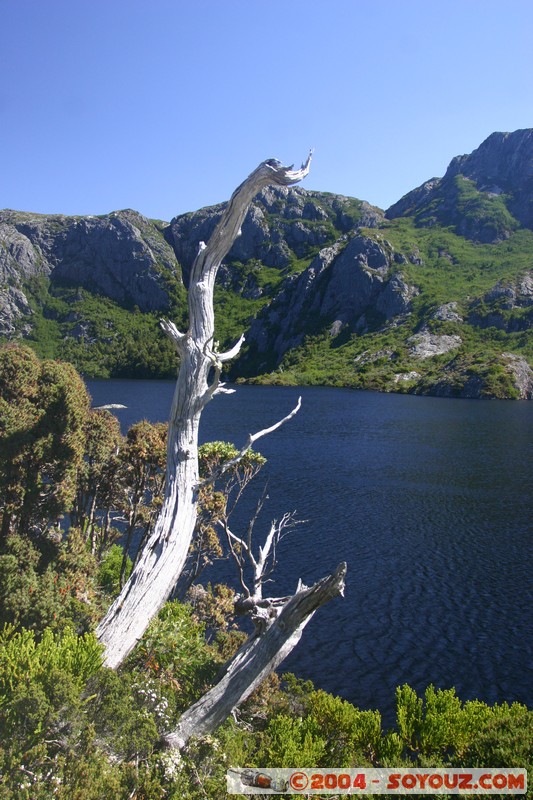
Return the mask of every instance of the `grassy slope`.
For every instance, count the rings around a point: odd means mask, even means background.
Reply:
[[[411,218],[388,221],[379,231],[365,230],[366,235],[383,237],[393,245],[395,251],[405,254],[408,260],[398,267],[409,283],[417,286],[421,293],[413,300],[413,312],[402,324],[387,327],[359,336],[342,332],[334,339],[327,334],[327,325],[322,333],[308,338],[299,349],[287,353],[279,368],[273,373],[259,377],[260,382],[282,384],[324,384],[399,391],[411,391],[417,381],[395,382],[394,374],[416,371],[423,375],[422,390],[442,377],[442,369],[456,358],[451,368],[458,372],[468,370],[488,381],[489,391],[497,396],[513,396],[514,392],[500,363],[501,352],[509,351],[522,355],[533,363],[533,342],[530,332],[507,333],[494,328],[481,328],[458,322],[438,322],[430,317],[441,304],[456,301],[458,313],[466,317],[471,303],[480,298],[500,280],[511,282],[530,269],[533,249],[533,232],[525,229],[514,231],[508,239],[497,244],[477,244],[457,235],[451,228],[433,227],[417,228]],[[459,352],[419,361],[410,357],[406,340],[424,324],[434,333],[461,335],[463,345]],[[501,311],[504,318],[512,315],[517,319],[528,312],[524,310]],[[483,312],[483,302],[475,310]],[[374,356],[385,350],[381,357]]]
[[[501,352],[519,353],[533,363],[533,345],[529,332],[506,333],[496,329],[430,319],[440,304],[456,301],[458,313],[466,318],[471,303],[477,300],[476,313],[488,312],[481,297],[500,280],[512,281],[532,267],[533,231],[518,228],[506,210],[501,197],[486,197],[460,176],[455,180],[454,215],[470,227],[480,223],[500,229],[504,223],[511,236],[496,244],[477,244],[438,223],[446,220],[442,201],[435,201],[412,217],[386,221],[379,229],[364,229],[364,234],[386,240],[407,259],[396,268],[421,291],[413,302],[413,313],[398,324],[381,327],[378,319],[374,329],[360,337],[345,330],[333,339],[327,334],[331,321],[313,320],[313,334],[306,337],[302,346],[287,353],[281,365],[273,372],[255,379],[262,383],[338,385],[394,391],[424,390],[441,378],[444,370],[482,375],[496,396],[513,396],[513,389],[501,365]],[[43,278],[26,287],[34,309],[30,342],[41,356],[66,358],[88,377],[172,377],[175,373],[175,354],[158,326],[159,314],[145,314],[76,288],[53,286]],[[307,225],[321,225],[328,239],[319,246],[309,246],[304,253],[292,254],[290,265],[282,270],[265,267],[256,260],[233,263],[232,287],[215,287],[216,335],[222,347],[234,342],[264,305],[274,296],[287,274],[303,271],[320,248],[334,242],[341,233],[330,195],[314,194],[314,202],[326,211],[327,219]],[[424,324],[435,333],[457,334],[464,340],[460,352],[419,361],[411,358],[406,340]],[[185,289],[170,275],[163,275],[170,298],[170,309],[165,313],[183,329],[187,318]],[[360,201],[340,197],[341,212],[356,225],[360,214]],[[270,211],[270,224],[281,232],[291,221]],[[396,382],[395,374],[417,371],[423,379]],[[262,291],[260,296],[242,294],[247,281]],[[526,315],[526,310],[500,311],[504,318]],[[79,323],[83,323],[86,333],[80,336]]]

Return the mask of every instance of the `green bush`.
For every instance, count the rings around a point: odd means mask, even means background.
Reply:
[[[99,601],[95,589],[96,562],[89,552],[79,530],[71,528],[67,537],[59,543],[41,536],[32,542],[26,535],[10,534],[0,557],[0,624],[9,623],[39,632],[48,627],[54,630],[61,630],[72,625],[80,633],[89,630],[99,613]]]
[[[486,724],[478,731],[464,751],[458,755],[454,761],[459,766],[482,767],[526,767],[533,770],[533,712],[522,706],[515,706],[507,707],[503,704],[497,712],[490,715]]]
[[[311,767],[323,764],[328,750],[328,742],[326,736],[321,732],[320,727],[312,717],[298,718],[281,714],[274,717],[270,722],[263,736],[261,752],[263,760],[262,766],[272,765],[278,767],[292,767],[296,764],[300,767]]]
[[[82,692],[88,679],[100,670],[102,657],[101,647],[92,633],[78,636],[70,629],[56,635],[49,629],[44,629],[40,642],[33,631],[25,630],[18,631],[11,625],[5,625],[0,634],[0,729],[4,738],[3,746],[7,749],[19,747],[22,751],[38,745],[41,739],[55,738],[59,731],[72,725],[82,703]]]
[[[220,666],[220,661],[216,649],[205,642],[204,626],[196,623],[193,618],[193,608],[176,601],[165,603],[159,614],[150,624],[140,643],[128,659],[126,667],[134,673],[147,675],[158,678],[166,688],[168,698],[170,692],[175,696],[178,707],[184,709],[200,696],[208,687],[213,680]]]
[[[98,573],[98,584],[103,590],[112,595],[116,595],[120,590],[120,577],[124,552],[121,546],[114,544],[109,549],[105,555],[99,566]],[[131,573],[132,567],[132,562],[128,555],[125,577],[127,579]]]
[[[457,696],[454,689],[444,690],[436,690],[432,685],[427,688],[423,697],[419,697],[411,687],[404,685],[396,690],[398,730],[407,752],[415,756],[429,756],[437,754],[443,757],[460,759],[473,747],[479,747],[479,743],[485,736],[489,736],[487,732],[502,724],[506,726],[514,721],[531,724],[531,720],[526,707],[517,703],[510,705],[506,703],[491,706],[476,700],[463,703]],[[476,751],[482,760],[483,747]]]
[[[100,741],[104,742],[117,758],[124,761],[146,758],[152,753],[160,738],[156,716],[144,693],[138,690],[140,686],[130,673],[119,674],[107,669],[100,671],[89,684],[87,690],[91,698],[88,708],[88,716]],[[145,681],[143,688],[150,690]]]
[[[324,766],[349,766],[366,764],[370,765],[379,747],[381,736],[381,717],[378,711],[361,711],[348,702],[323,691],[319,690],[312,693],[308,700],[307,715],[317,725],[317,729],[326,740],[327,744],[323,758]]]

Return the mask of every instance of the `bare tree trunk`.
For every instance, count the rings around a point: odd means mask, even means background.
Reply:
[[[110,667],[117,667],[140,639],[153,616],[157,613],[171,593],[185,562],[196,522],[199,480],[198,471],[198,430],[202,410],[217,390],[223,362],[237,355],[242,342],[226,354],[216,353],[214,347],[213,289],[219,265],[238,235],[251,201],[260,190],[269,184],[288,185],[298,182],[308,173],[310,156],[300,170],[285,167],[275,160],[265,161],[239,186],[232,196],[207,245],[202,243],[192,268],[189,289],[189,329],[186,334],[180,333],[172,322],[161,322],[164,330],[174,343],[179,354],[180,364],[169,423],[165,498],[159,518],[129,579],[97,628],[97,635],[105,647],[105,664]],[[209,371],[214,368],[215,376],[212,383],[208,384]]]
[[[89,533],[90,544],[91,554],[95,556],[96,548],[96,537],[94,527],[98,486],[98,484],[94,492],[91,502],[89,514],[87,521],[86,529]]]
[[[183,748],[191,736],[201,736],[213,732],[231,713],[233,709],[243,702],[268,674],[277,668],[297,644],[307,623],[319,607],[337,595],[343,595],[346,564],[341,562],[335,573],[324,578],[310,588],[300,586],[295,593],[286,603],[279,614],[263,633],[258,632],[247,640],[227,666],[220,681],[182,715],[177,730],[167,735],[166,742],[171,748]]]

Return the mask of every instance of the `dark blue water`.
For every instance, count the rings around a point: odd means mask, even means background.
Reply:
[[[299,576],[308,584],[333,570],[342,559],[348,562],[346,594],[320,610],[307,627],[300,643],[283,667],[364,708],[380,708],[387,724],[393,721],[395,687],[405,682],[422,692],[429,683],[442,688],[455,687],[461,699],[533,702],[532,604],[532,503],[533,404],[524,402],[451,400],[318,388],[239,387],[235,395],[216,397],[203,416],[202,440],[224,439],[241,446],[250,434],[285,416],[302,393],[303,408],[291,422],[257,444],[267,458],[268,502],[262,525],[267,528],[271,518],[295,509],[306,522],[283,541],[278,579],[271,593],[293,591]],[[133,381],[89,381],[95,405],[113,402],[128,405],[126,410],[116,412],[124,427],[139,419],[166,420],[174,383]],[[228,581],[232,573],[225,562],[208,576],[213,581]],[[250,497],[237,526],[253,503]]]

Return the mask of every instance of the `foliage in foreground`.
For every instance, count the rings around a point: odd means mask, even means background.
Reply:
[[[0,635],[0,798],[21,800],[101,798],[220,798],[225,796],[225,777],[228,766],[268,767],[439,766],[530,766],[533,746],[533,713],[518,703],[489,706],[476,700],[462,703],[453,690],[427,689],[422,697],[407,685],[397,689],[397,723],[394,730],[384,731],[379,711],[364,711],[290,675],[266,681],[234,718],[223,725],[215,736],[193,741],[183,754],[170,753],[161,746],[162,735],[173,726],[182,710],[212,681],[222,658],[215,645],[205,642],[203,623],[196,618],[191,606],[174,602],[166,605],[120,674],[101,667],[101,649],[91,633],[78,637],[70,628],[56,635],[48,629],[38,633],[6,625]]]
[[[124,438],[109,413],[91,411],[87,392],[67,365],[38,361],[29,349],[11,346],[0,352],[0,443],[12,457],[0,459],[0,720],[0,800],[109,800],[176,798],[199,800],[224,798],[227,767],[478,766],[532,766],[533,713],[520,703],[488,705],[478,701],[461,702],[453,690],[428,688],[422,697],[407,685],[397,689],[397,720],[394,730],[384,730],[379,712],[360,709],[292,676],[270,676],[216,735],[193,741],[181,755],[164,750],[163,735],[174,728],[181,713],[213,684],[222,665],[233,655],[245,636],[235,624],[233,590],[226,586],[193,587],[186,602],[167,602],[119,673],[103,668],[100,646],[91,631],[132,566],[111,522],[120,519],[126,542],[130,533],[141,538],[152,523],[161,496],[165,443],[165,427],[139,423]],[[261,455],[250,452],[237,471],[227,470],[219,486],[204,491],[193,561],[201,566],[221,552],[214,522],[231,513],[232,499],[265,462]],[[216,441],[201,448],[201,467],[206,473],[236,455],[234,446]],[[66,531],[60,527],[64,513],[74,522]],[[12,394],[14,385],[21,391],[19,399]]]

